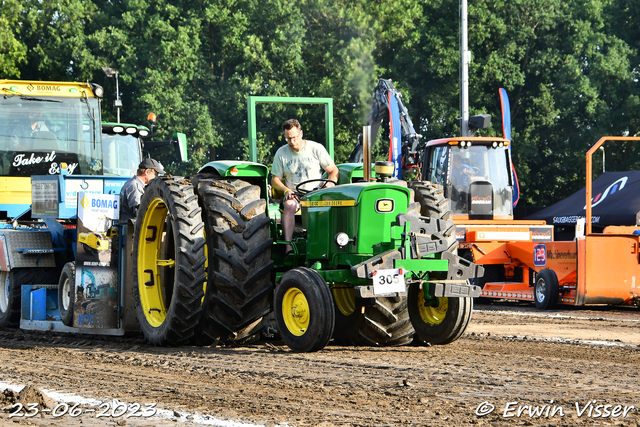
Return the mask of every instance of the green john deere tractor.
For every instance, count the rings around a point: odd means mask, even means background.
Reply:
[[[455,255],[457,244],[448,201],[437,188],[432,192],[432,217],[419,216],[420,205],[413,202],[412,191],[400,182],[390,181],[389,164],[376,164],[377,180],[372,182],[366,159],[362,182],[352,182],[358,168],[346,164],[340,180],[348,183],[329,188],[319,188],[301,196],[301,217],[292,242],[283,241],[277,204],[270,199],[267,167],[256,162],[226,161],[210,162],[191,178],[164,176],[151,181],[142,198],[134,235],[134,294],[142,331],[149,342],[158,345],[190,343],[239,342],[250,339],[260,332],[273,311],[278,333],[292,350],[302,352],[321,350],[333,338],[341,344],[399,345],[411,342],[415,334],[420,341],[433,344],[446,344],[459,338],[466,328],[472,313],[472,298],[479,295],[479,288],[469,285],[467,280],[483,274],[482,268]],[[255,159],[255,119],[255,102],[325,103],[328,124],[332,123],[330,99],[249,97],[249,112],[251,157]],[[294,247],[293,253],[285,256],[283,246],[288,243]],[[327,145],[332,155],[332,142],[329,138]]]

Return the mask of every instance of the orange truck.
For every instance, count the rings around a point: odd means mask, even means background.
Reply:
[[[401,96],[390,81],[381,79],[373,92],[375,102],[369,116],[369,124],[377,130],[383,121],[389,123],[390,160],[396,165],[396,172],[410,168],[418,168],[418,181],[407,182],[414,193],[415,201],[421,203],[421,215],[448,220],[452,211],[459,255],[484,267],[484,277],[474,279],[475,284],[483,286],[482,297],[531,301],[541,308],[550,308],[559,303],[571,305],[596,304],[637,304],[639,300],[635,282],[639,267],[638,250],[638,236],[633,234],[635,227],[607,227],[603,233],[593,234],[589,222],[587,236],[573,241],[554,241],[554,227],[543,220],[514,220],[513,211],[518,199],[518,183],[511,159],[511,122],[508,98],[504,89],[500,89],[503,137],[482,137],[473,135],[472,129],[484,129],[490,126],[491,115],[483,114],[468,118],[469,135],[431,140],[424,144],[413,126]],[[606,140],[633,140],[637,138],[606,137],[587,153],[588,212],[586,216],[591,219],[591,156]],[[358,143],[350,158],[352,162],[362,163],[362,144]]]
[[[528,289],[535,272],[528,264],[515,261],[511,252],[531,250],[533,244],[553,242],[553,226],[541,221],[515,220],[513,214],[513,196],[515,183],[510,154],[510,140],[502,137],[485,137],[468,136],[437,139],[426,143],[422,160],[421,181],[408,183],[415,193],[415,200],[421,203],[423,215],[433,216],[433,212],[427,212],[429,200],[433,199],[434,193],[441,192],[450,200],[456,231],[459,254],[471,261],[475,258],[485,267],[484,277],[476,280],[476,285],[499,282],[501,288],[515,287]],[[506,298],[507,294],[502,293],[495,297]]]
[[[476,263],[486,266],[499,266],[506,270],[521,270],[520,280],[506,282],[486,281],[481,296],[492,298],[533,301],[538,308],[549,309],[557,304],[574,305],[605,304],[612,305],[640,305],[640,226],[607,226],[602,233],[593,233],[592,220],[592,155],[607,141],[640,141],[640,137],[607,137],[602,138],[586,154],[586,193],[585,234],[572,241],[516,241],[500,238],[495,234],[487,235],[493,228],[479,226],[469,227],[475,234],[473,243],[467,244]],[[482,241],[482,236],[495,237],[492,241]],[[531,227],[529,232],[533,238]]]

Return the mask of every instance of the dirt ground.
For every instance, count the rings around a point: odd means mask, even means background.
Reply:
[[[33,385],[22,394],[8,389],[0,396],[0,426],[174,426],[183,422],[234,427],[243,425],[342,426],[428,425],[439,426],[477,425],[481,426],[640,425],[640,310],[629,308],[566,309],[543,312],[523,304],[478,305],[466,334],[453,344],[443,346],[385,348],[329,346],[316,354],[295,354],[280,342],[265,342],[238,348],[194,347],[160,348],[147,345],[141,338],[76,336],[8,330],[0,330],[0,387]],[[68,411],[80,397],[66,397],[64,403],[54,392],[96,399],[92,407],[87,402]],[[16,402],[34,403],[30,413],[40,412],[29,419],[17,410]],[[126,402],[128,414],[133,414],[140,404],[139,417],[120,415],[126,409],[117,402]],[[146,404],[155,404],[159,414],[150,417],[152,409]],[[38,395],[40,389],[55,398]]]

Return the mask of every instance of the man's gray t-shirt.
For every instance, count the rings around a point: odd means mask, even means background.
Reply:
[[[121,189],[120,194],[120,220],[125,221],[132,219],[135,221],[141,198],[144,192],[145,186],[144,182],[139,177],[135,176],[126,181]]]
[[[290,148],[288,144],[283,146],[278,149],[275,155],[271,171],[272,174],[284,180],[284,184],[289,188],[295,190],[298,184],[308,180],[321,178],[324,170],[334,163],[323,145],[310,140],[305,140],[306,144],[300,152],[295,152]],[[303,187],[306,190],[310,190],[318,186],[318,182],[308,184]]]

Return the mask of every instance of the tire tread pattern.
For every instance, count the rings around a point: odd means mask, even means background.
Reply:
[[[465,331],[471,319],[473,308],[473,298],[449,298],[448,309],[444,320],[438,325],[427,325],[421,318],[417,307],[411,305],[416,303],[419,290],[415,284],[409,288],[409,312],[417,334],[420,341],[438,345],[451,343],[459,338]],[[408,185],[414,192],[415,201],[419,203],[421,215],[446,221],[447,227],[435,238],[441,238],[447,240],[447,252],[457,252],[456,226],[453,222],[453,215],[450,200],[444,197],[444,190],[436,184],[426,181],[412,181]],[[437,279],[438,273],[432,273],[430,277]]]
[[[330,341],[334,333],[335,317],[333,298],[328,285],[319,273],[312,269],[305,267],[298,267],[290,270],[283,275],[275,291],[275,312],[277,325],[283,340],[294,352],[315,352],[324,348]],[[309,329],[301,336],[295,336],[288,331],[282,315],[282,301],[285,294],[292,287],[297,287],[304,295],[309,306]]]
[[[447,250],[452,252],[457,249],[456,228],[453,222],[453,216],[449,199],[444,197],[444,190],[437,185],[424,181],[413,181],[409,183],[409,187],[413,189],[415,194],[415,201],[420,204],[420,213],[422,216],[440,219],[447,222],[447,228],[442,233],[442,238],[446,239],[448,244]]]
[[[378,347],[389,346],[400,346],[409,344],[413,341],[414,329],[410,320],[406,297],[380,297],[375,299],[374,305],[356,306],[355,312],[348,316],[341,313],[339,309],[335,306],[336,318],[336,325],[334,335],[335,342],[340,345],[355,346],[374,346]],[[364,306],[364,313],[361,312]]]
[[[73,326],[73,314],[75,299],[75,287],[76,289],[75,278],[76,270],[75,265],[75,261],[65,264],[60,276],[58,290],[58,301],[59,311],[62,323],[67,326]],[[63,303],[64,281],[68,278],[71,283],[69,308],[68,306],[65,311],[63,307]]]
[[[266,210],[266,200],[260,198],[260,187],[240,179],[224,179],[199,175],[195,181],[203,212],[206,227],[207,251],[209,255],[207,292],[202,329],[204,336],[224,343],[231,342],[237,343],[257,334],[261,325],[260,319],[267,315],[270,311],[269,299],[273,286],[270,280],[270,272],[272,268],[271,251],[272,241],[269,230],[270,223]]]
[[[201,217],[201,209],[191,183],[188,179],[169,175],[152,180],[146,188],[140,204],[134,234],[133,261],[133,273],[134,279],[133,294],[136,305],[137,315],[143,334],[149,343],[159,346],[173,346],[185,344],[194,336],[201,312],[201,301],[204,295],[203,287],[206,279],[205,264],[204,228]],[[148,323],[143,312],[138,289],[139,277],[137,269],[138,249],[141,231],[140,225],[149,205],[156,198],[161,198],[167,206],[169,219],[171,223],[172,236],[166,236],[174,239],[175,249],[175,269],[172,298],[167,311],[167,318],[159,327],[153,327]]]

